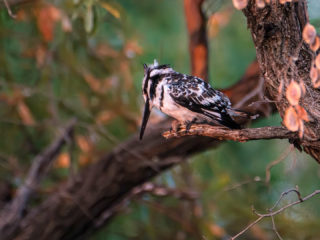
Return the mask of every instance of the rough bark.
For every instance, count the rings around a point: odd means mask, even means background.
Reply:
[[[170,167],[182,161],[185,157],[213,146],[218,143],[209,138],[201,137],[191,137],[165,140],[160,134],[169,128],[169,120],[147,128],[145,139],[139,142],[137,134],[133,136],[110,153],[105,155],[101,159],[61,186],[59,190],[34,209],[30,209],[19,224],[19,228],[13,234],[8,235],[6,229],[0,229],[1,239],[74,239],[85,238],[91,232],[105,224],[113,215],[120,202],[128,196],[134,188],[145,182]],[[248,8],[244,10],[257,47],[257,54],[266,83],[266,87],[271,99],[275,99],[279,83],[277,75],[290,77],[301,77],[313,93],[307,74],[312,56],[307,46],[303,44],[299,52],[298,60],[293,63],[297,69],[298,76],[294,72],[290,66],[290,72],[285,67],[282,57],[288,62],[288,55],[292,56],[292,51],[283,51],[292,45],[291,50],[298,47],[290,42],[295,40],[292,34],[301,35],[302,19],[306,18],[306,13],[301,3],[294,3],[288,6],[269,7],[264,10],[256,10],[250,1]],[[247,103],[256,100],[261,100],[261,80],[259,76],[257,64],[253,64],[243,79],[233,87],[225,91],[233,103],[241,108]],[[271,106],[259,103],[251,106],[252,112],[270,113]],[[286,101],[282,95],[282,101],[277,103],[277,107],[282,116],[287,105]],[[197,70],[193,70],[195,75],[198,70],[202,69],[201,65],[195,65]],[[284,32],[272,26],[285,27]],[[313,124],[309,123],[307,128],[312,130]],[[294,23],[292,33],[288,30],[293,26],[289,25]],[[303,105],[309,112],[311,108]],[[307,136],[313,136],[307,130]],[[261,16],[268,20],[264,22]],[[285,32],[287,37],[281,37]],[[306,93],[303,102],[308,97]],[[268,57],[267,52],[273,56]],[[265,11],[270,11],[266,16]],[[273,40],[279,38],[277,42]]]
[[[288,139],[292,141],[299,141],[299,137],[297,133],[289,131],[286,127],[266,127],[256,128],[234,129],[229,129],[224,127],[218,126],[213,126],[205,124],[198,124],[192,126],[188,131],[184,125],[176,132],[167,131],[163,133],[163,136],[168,139],[176,137],[193,136],[203,136],[213,138],[221,141],[224,140],[230,140],[235,141],[242,142],[265,139],[265,140],[276,139]]]
[[[277,108],[282,118],[289,105],[285,95],[285,90],[292,80],[305,85],[306,92],[300,101],[300,105],[306,110],[311,122],[305,122],[304,136],[300,143],[319,140],[320,132],[320,112],[318,107],[320,102],[320,97],[319,90],[312,87],[311,81],[309,75],[312,61],[314,54],[306,43],[302,40],[302,32],[304,27],[308,21],[307,8],[307,4],[305,0],[293,1],[291,3],[281,4],[277,1],[271,1],[271,4],[262,9],[257,8],[254,0],[250,0],[247,7],[243,12],[247,18],[248,26],[251,32],[256,49],[257,58],[260,66],[261,73],[265,80],[265,87],[269,98],[274,101]],[[320,163],[320,149],[317,147],[304,147],[304,150]],[[278,89],[281,82],[283,83],[282,92]]]

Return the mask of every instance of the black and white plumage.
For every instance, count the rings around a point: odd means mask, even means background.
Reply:
[[[206,82],[199,78],[176,72],[168,65],[159,65],[155,59],[154,64],[148,65],[144,64],[144,77],[142,86],[143,96],[146,103],[140,133],[140,139],[142,139],[152,107],[156,107],[164,113],[176,119],[181,123],[189,125],[192,123],[206,123],[216,125],[222,125],[227,127],[236,129],[241,127],[233,120],[232,116],[239,114],[240,112],[231,108],[230,100],[222,93],[214,89]]]

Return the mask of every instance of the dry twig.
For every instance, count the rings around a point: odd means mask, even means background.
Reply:
[[[16,18],[16,17],[15,13],[14,15],[11,9],[9,4],[8,4],[7,0],[3,0],[4,3],[7,10],[9,16],[14,19]]]
[[[280,197],[271,209],[268,210],[268,213],[263,213],[265,214],[258,213],[254,208],[253,211],[257,216],[259,216],[255,221],[251,223],[240,232],[231,238],[231,240],[233,240],[237,238],[246,232],[246,231],[266,217],[271,217],[271,218],[273,222],[273,229],[277,235],[279,239],[282,239],[275,227],[273,217],[278,214],[290,207],[301,203],[309,199],[318,194],[320,194],[320,190],[316,190],[310,194],[303,198],[302,198],[298,188],[293,188],[295,189],[290,189],[282,193]],[[285,195],[290,194],[288,193],[294,192],[298,195],[298,200],[289,204],[286,205],[275,211],[272,209],[276,208]]]
[[[287,158],[290,152],[294,150],[293,146],[291,144],[290,146],[286,148],[284,152],[275,160],[268,164],[266,168],[266,172],[265,183],[268,184],[270,183],[271,175],[271,168],[283,161]]]

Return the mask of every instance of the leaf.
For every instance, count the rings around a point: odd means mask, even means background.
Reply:
[[[19,115],[22,120],[22,122],[26,125],[32,126],[35,125],[35,121],[31,112],[29,108],[25,103],[23,100],[20,100],[17,105],[17,110]]]
[[[319,78],[314,82],[313,83],[313,87],[315,88],[319,88],[320,86],[320,78]],[[319,75],[319,70],[318,73]]]
[[[305,95],[306,91],[305,85],[303,81],[300,81],[299,84],[300,88],[302,92],[302,95]]]
[[[319,75],[318,74],[318,69],[313,66],[313,63],[310,71],[310,77],[313,84],[317,81]]]
[[[302,139],[303,138],[304,130],[304,123],[301,119],[299,122],[299,138]]]
[[[302,106],[298,105],[294,108],[296,108],[296,110],[298,117],[299,118],[307,122],[309,122],[309,119],[308,114],[304,108]]]
[[[233,2],[234,7],[239,10],[241,10],[247,6],[248,0],[232,0]]]
[[[280,0],[280,2],[279,0],[280,4],[284,4],[288,2],[291,2],[293,0]]]
[[[60,154],[59,154],[57,158],[55,166],[59,168],[66,168],[70,167],[70,157],[69,153],[65,152],[64,152]]]
[[[278,94],[280,95],[282,92],[284,83],[283,82],[285,81],[281,80],[278,88]]]
[[[208,227],[212,235],[219,238],[223,238],[226,234],[225,230],[223,230],[225,229],[216,224],[211,223],[211,224],[208,225]]]
[[[304,28],[303,33],[303,38],[305,42],[309,44],[313,44],[315,40],[316,36],[316,30],[314,26],[309,23],[307,23]]]
[[[288,87],[286,93],[286,97],[290,104],[294,106],[298,104],[301,97],[301,89],[299,85],[299,84],[292,80]]]
[[[83,75],[83,76],[85,80],[88,84],[90,88],[94,91],[98,93],[101,92],[101,82],[99,80],[89,73],[85,72]]]
[[[310,46],[311,50],[315,52],[319,49],[320,45],[320,39],[318,35],[315,39],[315,40]]]
[[[318,54],[315,60],[315,64],[317,69],[320,70],[320,54]]]
[[[102,2],[100,3],[102,7],[106,10],[113,16],[118,19],[120,19],[120,12],[114,7],[108,3]]]
[[[92,163],[92,158],[91,158],[86,154],[81,154],[78,159],[79,165],[81,166],[85,166],[89,164],[91,161]]]
[[[46,42],[49,42],[53,40],[53,36],[55,24],[61,17],[61,14],[59,9],[52,5],[47,4],[36,11],[37,25],[40,32],[43,38]]]
[[[86,137],[80,135],[76,137],[76,140],[77,144],[81,150],[82,152],[87,153],[91,151],[92,150],[92,146],[91,142],[88,141]]]
[[[112,120],[114,117],[114,116],[113,112],[105,110],[101,112],[97,115],[96,120],[96,122],[99,124],[105,124]]]
[[[256,0],[256,4],[258,8],[264,8],[265,6],[265,1],[263,0]]]
[[[284,124],[287,128],[288,130],[293,131],[293,132],[298,131],[299,127],[299,119],[297,114],[295,110],[292,106],[288,106],[290,107],[285,111],[284,122]]]

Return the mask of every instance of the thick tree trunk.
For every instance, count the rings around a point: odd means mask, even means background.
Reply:
[[[251,31],[253,40],[256,47],[256,52],[262,75],[265,80],[265,87],[267,91],[267,96],[276,103],[276,106],[282,118],[284,118],[285,111],[289,105],[286,95],[286,90],[291,81],[304,84],[306,91],[300,101],[300,105],[307,111],[310,121],[305,123],[304,138],[294,144],[297,146],[306,141],[318,142],[320,135],[320,113],[319,108],[320,98],[320,94],[318,89],[313,88],[309,75],[312,61],[314,54],[306,43],[302,40],[302,32],[304,27],[308,21],[307,8],[307,4],[305,0],[293,1],[291,3],[281,4],[277,1],[273,1],[263,9],[259,9],[255,4],[255,0],[250,0],[247,7],[243,12],[247,18],[248,26]],[[304,150],[320,163],[320,151],[319,147],[304,147]],[[283,87],[278,88],[282,82]]]

